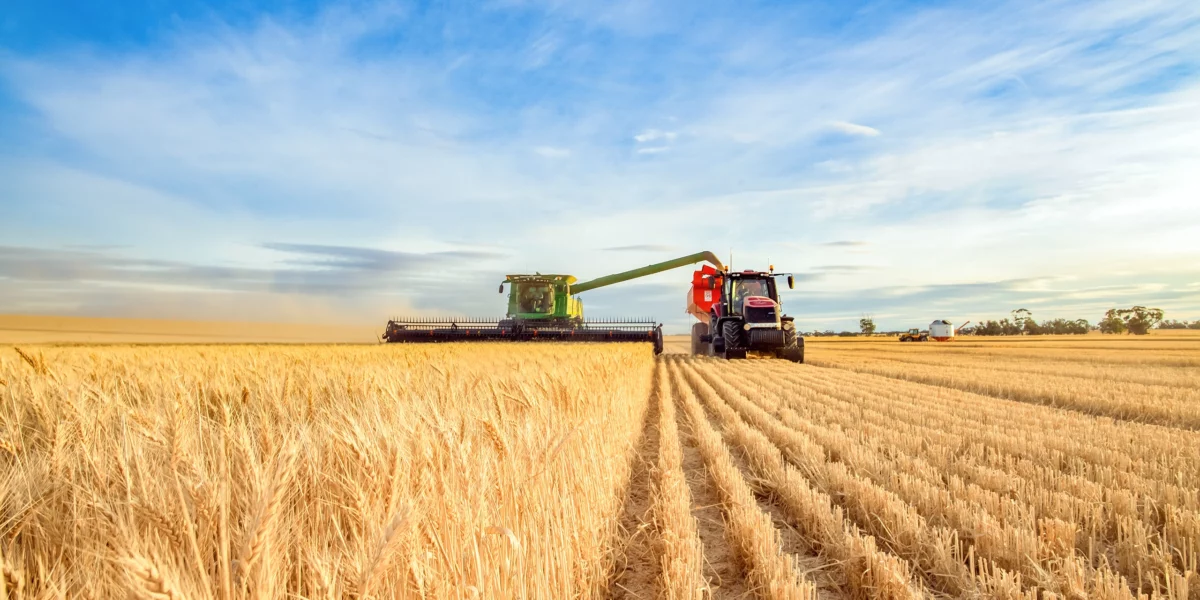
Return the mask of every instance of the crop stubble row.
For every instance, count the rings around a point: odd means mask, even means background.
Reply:
[[[1196,589],[1197,470],[1178,445],[1196,451],[1195,433],[1104,419],[867,374],[771,361],[650,358],[636,351],[579,352],[576,372],[556,372],[558,350],[486,355],[463,349],[390,352],[386,366],[371,351],[330,350],[326,367],[310,369],[311,351],[214,351],[198,369],[193,350],[151,359],[133,350],[116,356],[65,352],[47,357],[48,370],[32,375],[0,356],[6,458],[1,506],[0,553],[18,583],[55,557],[58,567],[41,578],[67,590],[98,584],[112,590],[171,585],[185,597],[318,597],[338,593],[400,597],[452,597],[464,590],[484,598],[603,597],[612,591],[624,535],[616,527],[637,489],[649,489],[649,508],[634,527],[653,556],[652,581],[633,595],[673,598],[725,597],[747,588],[764,598],[1066,597],[1093,598],[1183,597]],[[701,522],[711,494],[724,518],[715,537],[712,522]],[[287,434],[300,434],[318,449],[298,459]],[[721,581],[710,564],[728,553],[738,558]],[[651,468],[633,468],[639,438]],[[55,523],[72,517],[85,523],[72,532]],[[199,500],[207,488],[217,491],[215,504]],[[119,540],[116,550],[88,538]]]
[[[832,344],[821,348],[810,360],[810,364],[867,373],[943,387],[960,389],[1001,398],[1070,409],[1093,415],[1200,430],[1200,380],[1193,365],[1173,366],[1161,364],[1112,364],[1069,362],[1047,363],[1044,356],[1026,357],[976,355],[960,348],[922,351],[906,348],[902,351]]]

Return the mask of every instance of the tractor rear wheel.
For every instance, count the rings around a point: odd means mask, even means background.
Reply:
[[[696,323],[692,325],[691,336],[691,354],[694,356],[702,356],[709,355],[710,344],[702,341],[702,336],[709,334],[709,327],[707,323]]]

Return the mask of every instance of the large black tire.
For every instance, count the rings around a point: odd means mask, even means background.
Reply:
[[[664,341],[661,326],[658,326],[653,335],[654,355],[661,355],[664,349]]]
[[[745,337],[741,320],[728,320],[722,323],[722,331],[724,342],[724,350],[723,354],[725,359],[744,359],[746,356],[746,348]]]
[[[709,325],[706,323],[696,323],[692,325],[691,336],[691,354],[694,356],[705,356],[710,355],[710,344],[701,340],[701,337],[709,333]]]
[[[803,338],[798,337],[791,322],[786,322],[783,328],[785,342],[785,346],[776,351],[776,357],[797,363],[802,365],[804,358],[804,353]]]

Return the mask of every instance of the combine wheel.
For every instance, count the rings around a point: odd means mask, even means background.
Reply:
[[[692,325],[691,336],[691,355],[698,356],[708,355],[710,345],[702,341],[702,336],[709,334],[709,326],[705,323],[696,323]]]

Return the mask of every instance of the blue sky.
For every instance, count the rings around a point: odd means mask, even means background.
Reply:
[[[994,319],[1023,306],[1039,317],[1099,318],[1107,307],[1140,303],[1161,306],[1174,318],[1200,318],[1200,4],[1193,2],[919,2],[757,3],[500,1],[477,4],[258,2],[18,2],[0,21],[0,312],[371,322],[399,313],[494,315],[504,308],[494,285],[509,272],[565,272],[588,278],[704,249],[734,256],[735,267],[777,266],[803,275],[783,303],[805,329],[849,328],[866,313],[888,329],[922,325],[935,318]],[[583,295],[591,316],[652,316],[681,331],[689,272],[679,271]]]

